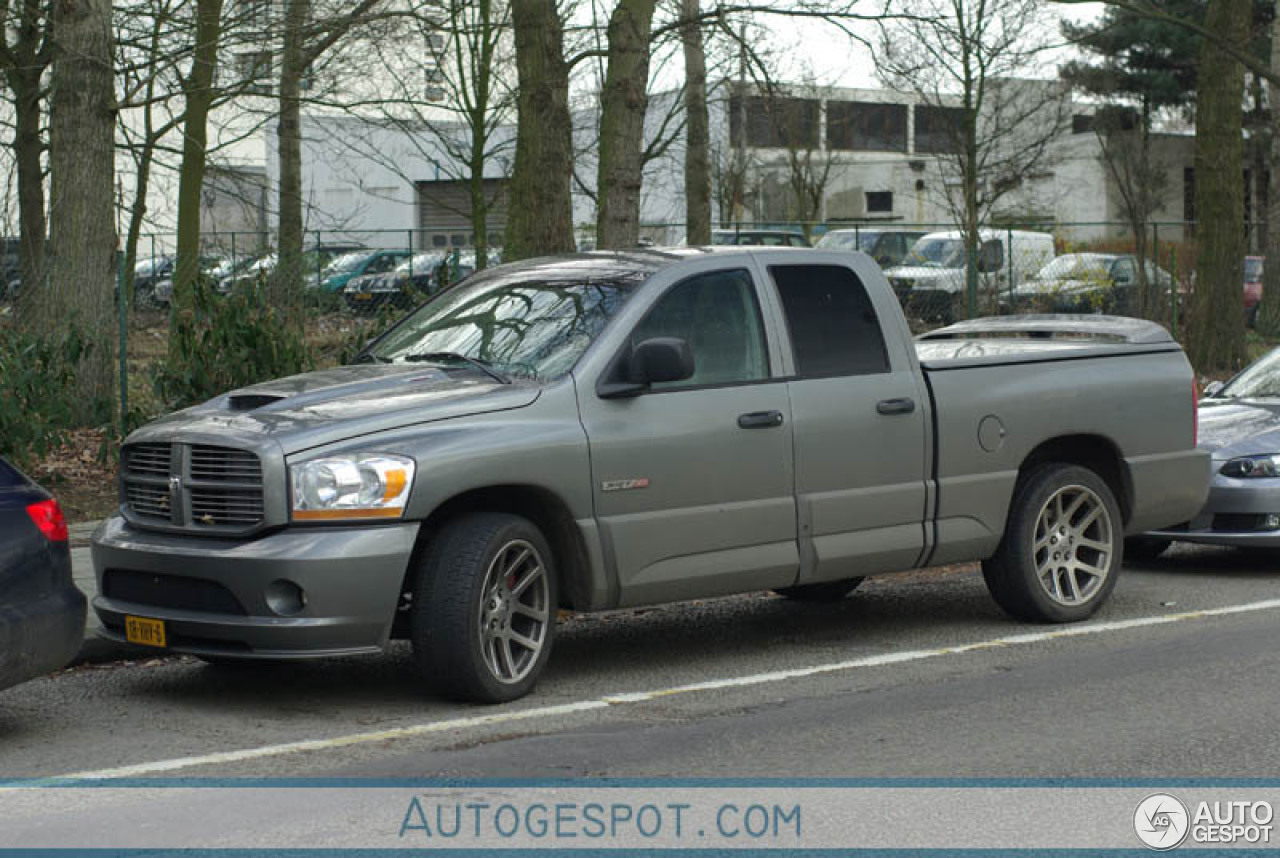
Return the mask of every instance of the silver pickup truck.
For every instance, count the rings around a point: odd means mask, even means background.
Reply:
[[[414,312],[371,344],[355,364],[243,388],[156,421],[127,437],[121,459],[121,508],[93,537],[98,613],[109,637],[190,653],[212,661],[322,657],[379,651],[393,638],[409,638],[425,678],[445,695],[495,703],[528,693],[549,659],[558,609],[594,611],[766,589],[796,600],[843,599],[866,575],[978,560],[995,601],[1019,620],[1059,622],[1086,619],[1108,598],[1120,571],[1124,537],[1189,519],[1204,503],[1208,458],[1196,450],[1194,376],[1178,345],[1158,326],[1120,319],[1033,317],[963,323],[914,342],[888,282],[868,256],[844,252],[726,248],[581,255],[521,262],[479,273]]]

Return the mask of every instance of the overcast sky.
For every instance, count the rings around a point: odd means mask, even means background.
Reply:
[[[771,27],[772,40],[780,56],[792,58],[794,68],[783,69],[780,78],[798,81],[812,75],[821,86],[878,87],[882,85],[876,76],[874,63],[870,54],[865,48],[850,45],[850,41],[827,25],[817,22],[788,21]],[[1060,4],[1046,2],[1046,6],[1057,19],[1065,17],[1074,21],[1090,20],[1101,15],[1104,3],[1090,3],[1064,6]],[[1073,53],[1066,48],[1047,58],[1044,66],[1035,72],[1034,77],[1056,78],[1056,66]],[[874,41],[877,31],[874,25],[867,24],[861,31],[863,36]]]

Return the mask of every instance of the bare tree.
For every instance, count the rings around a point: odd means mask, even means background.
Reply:
[[[50,0],[20,0],[15,5],[5,0],[0,8],[6,34],[0,45],[0,68],[11,95],[14,112],[14,136],[12,146],[16,164],[16,182],[18,191],[19,237],[22,260],[21,279],[30,292],[39,286],[43,278],[46,235],[43,108],[46,76],[52,57],[51,17]]]
[[[710,148],[709,118],[707,100],[707,67],[702,28],[699,23],[700,0],[681,0],[682,27],[681,32],[685,66],[685,83],[686,137],[685,160],[686,240],[689,245],[711,244],[711,208],[712,176]]]
[[[573,160],[572,129],[568,97],[569,67],[564,54],[564,31],[555,0],[512,0],[512,17],[518,73],[518,107],[516,157],[510,185],[509,212],[503,258],[512,259],[573,250],[571,187]]]
[[[82,331],[89,350],[75,377],[82,420],[101,418],[109,409],[114,380],[112,306],[116,241],[113,200],[115,102],[112,81],[111,0],[59,0],[53,10],[53,26],[56,40],[50,100],[50,219],[49,278],[39,292],[33,315],[42,331],[65,331],[69,323]]]
[[[1202,45],[1197,92],[1195,177],[1198,251],[1191,337],[1188,342],[1189,357],[1200,372],[1236,370],[1243,362],[1245,349],[1240,290],[1243,281],[1244,229],[1244,205],[1242,120],[1244,84],[1243,66],[1213,40],[1205,39]],[[1251,0],[1210,0],[1204,26],[1230,41],[1247,39],[1251,12]]]
[[[222,0],[195,0],[195,36],[190,69],[184,80],[183,141],[178,197],[176,257],[172,305],[176,311],[186,304],[198,273],[201,229],[201,198],[207,161],[208,117],[215,95],[214,87],[221,30]],[[178,339],[170,339],[170,359],[177,361],[183,360]]]
[[[1060,87],[1022,80],[1050,45],[1041,0],[921,0],[914,6],[917,17],[884,22],[875,58],[886,85],[917,95],[916,136],[918,153],[923,138],[932,152],[940,156],[956,183],[944,183],[946,200],[960,224],[967,248],[967,302],[969,315],[977,314],[979,230],[998,202],[1051,160],[1051,142],[1060,135],[1069,116],[1069,105]]]

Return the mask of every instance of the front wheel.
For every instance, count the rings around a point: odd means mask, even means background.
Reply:
[[[506,702],[524,696],[533,688],[548,659],[554,634],[556,604],[556,577],[549,546],[539,530],[529,520],[510,514],[474,513],[453,520],[433,535],[415,573],[409,634],[416,660],[425,677],[441,692],[456,699],[488,703]]]
[[[1020,479],[1014,495],[1004,537],[995,555],[983,563],[983,574],[989,590],[1002,609],[1017,619],[1042,622],[1067,622],[1085,619],[1095,613],[1113,590],[1122,564],[1122,525],[1118,506],[1108,485],[1093,471],[1074,465],[1048,464],[1039,466]]]

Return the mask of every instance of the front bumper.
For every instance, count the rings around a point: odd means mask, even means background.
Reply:
[[[1235,479],[1215,472],[1224,463],[1217,460],[1214,464],[1215,474],[1210,484],[1209,495],[1202,509],[1190,521],[1178,526],[1150,532],[1149,536],[1201,544],[1263,548],[1280,547],[1280,527],[1267,527],[1267,516],[1280,516],[1280,478]]]
[[[0,606],[0,690],[54,671],[67,665],[78,653],[84,637],[86,610],[86,597],[72,585],[68,585],[36,601]]]
[[[131,527],[121,517],[113,517],[93,535],[92,556],[100,595],[92,601],[108,638],[125,642],[125,616],[164,620],[169,650],[206,655],[280,659],[307,658],[376,652],[387,644],[418,531],[418,523],[287,529],[249,540],[227,540],[154,533]],[[291,582],[306,594],[302,609],[285,616],[272,609],[267,587],[281,581]]]

